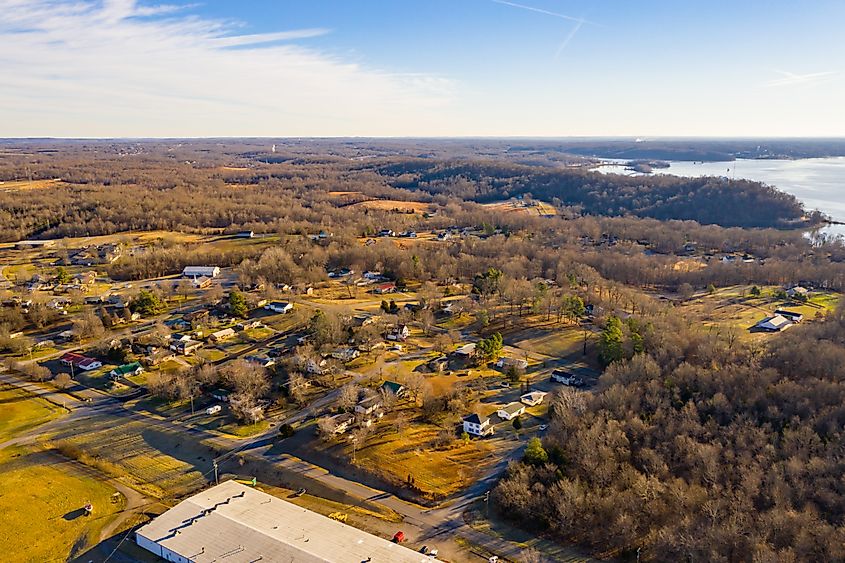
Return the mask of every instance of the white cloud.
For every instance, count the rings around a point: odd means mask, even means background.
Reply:
[[[185,11],[191,6],[138,4],[133,0],[0,0],[0,120],[3,136],[191,136],[260,135],[397,135],[413,131],[423,134],[440,134],[444,125],[440,112],[452,102],[455,85],[451,80],[431,75],[393,73],[368,67],[293,41],[328,34],[326,29],[296,29],[256,35],[236,34],[236,24],[200,17]]]
[[[770,87],[789,86],[821,82],[833,75],[838,74],[834,71],[829,71],[804,74],[796,74],[788,71],[776,70],[783,78],[772,80],[765,84]]]

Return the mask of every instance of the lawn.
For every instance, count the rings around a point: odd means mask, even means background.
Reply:
[[[821,292],[812,294],[808,304],[777,299],[773,296],[778,287],[763,287],[761,296],[750,296],[750,286],[734,286],[718,290],[713,294],[700,295],[678,307],[686,317],[699,319],[707,330],[734,330],[741,340],[764,340],[775,337],[777,333],[750,332],[749,329],[766,317],[772,315],[775,309],[781,308],[801,313],[809,321],[814,319],[817,314],[823,314],[835,308],[841,298],[839,294]]]
[[[62,409],[48,402],[11,387],[0,388],[0,441],[8,440],[19,434],[55,418],[61,414]]]
[[[405,483],[409,474],[413,477],[416,486],[425,497],[442,498],[466,487],[477,477],[485,464],[493,460],[490,446],[482,441],[474,440],[466,444],[458,439],[448,449],[436,450],[430,445],[442,429],[428,424],[412,424],[400,435],[385,425],[367,440],[367,446],[356,452],[356,463],[388,480],[397,484]],[[351,457],[351,444],[348,448]]]
[[[66,561],[71,554],[99,541],[101,531],[123,507],[122,499],[111,499],[115,490],[107,484],[86,475],[70,463],[44,453],[32,453],[16,448],[8,448],[0,451],[0,512],[3,524],[0,528],[0,551],[7,560],[21,562],[39,562]],[[89,501],[95,509],[92,515],[84,517],[82,508]]]
[[[251,340],[254,341],[263,341],[273,336],[275,333],[273,330],[267,327],[260,327],[246,330],[243,334]]]
[[[197,351],[196,355],[210,362],[216,362],[225,358],[227,355],[226,353],[218,349],[212,348],[204,348]]]
[[[531,328],[503,334],[507,343],[522,349],[552,357],[565,357],[577,355],[581,355],[583,350],[584,332],[581,328],[572,326],[561,326],[548,329],[542,328]],[[588,350],[593,345],[595,338],[594,334],[588,332]]]

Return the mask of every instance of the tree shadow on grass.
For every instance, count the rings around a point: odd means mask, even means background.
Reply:
[[[66,521],[72,521],[77,519],[86,515],[86,512],[84,508],[81,507],[70,511],[63,515],[63,519]]]

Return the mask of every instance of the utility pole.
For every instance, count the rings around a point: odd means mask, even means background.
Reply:
[[[490,518],[489,517],[489,500],[490,490],[486,491],[484,495],[485,509],[486,517]]]
[[[213,460],[213,466],[215,478],[215,485],[219,484],[218,471],[218,464],[217,460]]]
[[[582,356],[587,354],[587,334],[588,332],[586,328],[584,330],[583,350]]]

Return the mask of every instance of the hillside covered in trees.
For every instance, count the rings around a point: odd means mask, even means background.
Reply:
[[[541,200],[574,207],[586,214],[612,216],[628,215],[661,219],[695,220],[700,223],[744,227],[783,227],[802,218],[803,208],[795,197],[758,182],[711,177],[689,178],[662,175],[633,177],[601,174],[580,169],[556,170],[490,162],[465,163],[461,162],[435,163],[420,162],[385,166],[384,171],[397,175],[394,186],[486,202],[528,195]]]
[[[494,495],[507,512],[524,522],[590,547],[601,553],[630,554],[641,548],[641,559],[663,561],[832,561],[845,559],[845,488],[842,481],[845,434],[845,382],[842,371],[845,359],[845,314],[842,309],[825,322],[795,329],[765,350],[755,350],[689,330],[680,322],[655,323],[644,334],[644,352],[612,365],[601,379],[597,394],[563,393],[553,405],[555,415],[544,445],[547,456],[532,464],[515,464]]]

